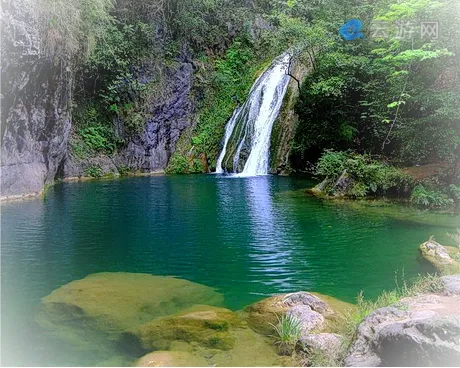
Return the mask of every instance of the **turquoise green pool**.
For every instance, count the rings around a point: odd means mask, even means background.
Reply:
[[[155,176],[57,185],[48,191],[46,198],[3,204],[1,211],[1,301],[2,365],[68,365],[97,364],[99,359],[74,350],[67,343],[54,341],[35,325],[34,318],[41,298],[63,285],[93,273],[118,271],[179,277],[212,287],[224,295],[225,307],[236,310],[272,294],[301,290],[315,291],[351,302],[361,290],[371,299],[383,290],[395,287],[395,271],[409,279],[430,269],[418,257],[417,247],[432,234],[442,243],[451,243],[445,233],[460,225],[460,219],[452,215],[430,214],[402,207],[361,208],[325,201],[306,195],[303,190],[314,184],[304,179],[266,176],[249,178],[201,175],[197,176]]]

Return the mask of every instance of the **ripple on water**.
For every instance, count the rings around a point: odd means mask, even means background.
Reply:
[[[459,217],[433,214],[387,205],[367,207],[361,205],[323,201],[306,195],[302,190],[314,184],[303,179],[272,177],[232,178],[205,176],[173,176],[133,178],[111,181],[62,184],[50,189],[45,200],[33,200],[2,205],[2,250],[2,336],[8,336],[8,341],[2,340],[2,359],[6,355],[15,356],[6,363],[31,364],[31,357],[40,365],[66,360],[79,364],[82,354],[62,354],[62,360],[47,353],[42,337],[33,327],[33,319],[42,298],[64,285],[94,273],[111,271],[169,276],[173,275],[214,288],[224,296],[225,307],[236,310],[272,294],[302,290],[321,292],[351,302],[362,289],[367,297],[374,297],[384,289],[394,288],[394,271],[404,272],[408,279],[425,271],[425,266],[417,260],[418,246],[432,234],[443,244],[451,244],[446,232],[460,226]],[[84,362],[93,365],[95,359]]]

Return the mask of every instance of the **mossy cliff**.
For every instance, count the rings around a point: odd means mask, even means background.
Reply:
[[[295,111],[295,105],[299,96],[300,90],[300,81],[304,80],[308,72],[307,68],[299,63],[294,68],[292,72],[295,78],[291,78],[279,116],[274,124],[271,137],[270,148],[270,172],[274,174],[288,175],[292,172],[290,161],[292,144],[296,132],[298,121],[298,116]]]

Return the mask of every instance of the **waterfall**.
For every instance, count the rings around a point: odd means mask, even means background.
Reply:
[[[217,161],[216,169],[217,173],[231,172],[249,176],[268,174],[269,166],[269,159],[270,141],[273,125],[279,114],[289,82],[289,77],[286,73],[290,55],[283,55],[274,61],[270,67],[258,78],[252,87],[248,97],[243,105],[235,110],[233,115],[227,124],[223,141],[223,148]]]

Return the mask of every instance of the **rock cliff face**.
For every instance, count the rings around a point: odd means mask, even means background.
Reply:
[[[133,137],[123,149],[113,156],[100,155],[82,160],[69,153],[66,158],[62,174],[64,178],[85,176],[88,168],[92,166],[100,167],[102,175],[111,174],[118,174],[118,168],[122,167],[132,171],[153,172],[165,169],[174,150],[177,142],[183,130],[192,124],[194,108],[194,102],[190,95],[193,84],[193,65],[184,57],[176,67],[166,70],[166,89],[162,97],[152,103],[149,119],[142,134]],[[145,83],[153,78],[148,70],[145,70],[136,77]],[[124,128],[121,122],[117,128],[123,136]]]
[[[101,169],[101,174],[118,174],[120,167],[133,171],[151,172],[165,169],[183,130],[191,125],[193,117],[194,103],[190,93],[193,85],[194,71],[192,64],[184,54],[173,66],[165,67],[165,90],[162,97],[151,103],[150,117],[142,134],[129,139],[125,147],[112,156],[100,155],[83,159],[74,156],[69,148],[69,139],[72,129],[71,105],[74,75],[69,63],[61,60],[57,63],[43,53],[43,40],[39,30],[40,24],[37,9],[33,9],[27,0],[10,1],[6,0],[3,4],[1,15],[3,25],[2,44],[2,67],[1,152],[2,156],[1,171],[1,198],[5,199],[38,194],[57,178],[77,177],[86,176],[88,168],[96,166]],[[154,78],[154,72],[147,67],[137,73],[136,77],[145,84]],[[126,138],[126,133],[122,123],[118,123],[117,129],[121,138]]]
[[[1,19],[3,28],[2,37],[2,52],[1,61],[2,65],[1,152],[2,157],[1,170],[1,198],[26,195],[41,192],[46,184],[52,183],[60,165],[65,157],[71,122],[69,109],[72,89],[72,73],[70,68],[62,63],[56,65],[40,53],[42,47],[35,10],[23,5],[23,0],[2,2]]]

